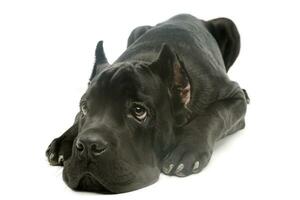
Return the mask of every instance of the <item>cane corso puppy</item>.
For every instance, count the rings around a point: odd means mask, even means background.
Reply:
[[[181,177],[200,172],[208,163],[211,158],[215,142],[245,127],[244,117],[249,99],[245,91],[237,83],[230,80],[227,73],[239,54],[240,46],[240,38],[236,26],[230,19],[220,18],[208,21],[204,21],[183,13],[155,26],[143,26],[135,28],[129,37],[126,51],[112,64],[108,63],[103,50],[103,41],[99,42],[96,48],[96,59],[88,87],[80,101],[80,111],[77,115],[74,124],[61,136],[53,140],[48,149],[46,154],[51,165],[64,165],[63,178],[67,185],[72,189],[98,192],[103,193],[120,193],[135,190],[149,185],[157,181],[161,172],[167,175],[173,175]]]

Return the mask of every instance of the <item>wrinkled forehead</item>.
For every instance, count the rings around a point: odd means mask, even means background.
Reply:
[[[134,63],[118,63],[106,69],[98,74],[91,83],[88,93],[89,96],[107,98],[111,98],[115,100],[129,99],[141,100],[145,100],[142,98],[155,98],[156,94],[160,86],[158,85],[160,84],[156,77],[152,74],[150,70],[146,64]]]

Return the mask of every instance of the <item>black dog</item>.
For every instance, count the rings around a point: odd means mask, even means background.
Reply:
[[[73,189],[90,191],[118,193],[132,191],[149,185],[157,181],[161,171],[168,175],[184,176],[200,172],[209,162],[216,141],[245,127],[244,117],[246,112],[246,106],[249,99],[245,90],[241,89],[238,84],[229,79],[227,72],[238,56],[240,47],[240,38],[236,27],[230,19],[220,18],[209,21],[200,20],[190,15],[183,15],[176,16],[155,26],[141,26],[133,30],[128,40],[128,48],[111,66],[107,61],[103,51],[102,41],[98,43],[96,50],[96,61],[90,79],[89,87],[80,100],[80,111],[76,117],[75,124],[61,136],[51,143],[46,153],[51,165],[64,165],[63,178],[67,185]]]

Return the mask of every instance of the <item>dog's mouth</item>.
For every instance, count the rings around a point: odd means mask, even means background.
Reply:
[[[135,178],[134,174],[131,174],[114,177],[109,177],[110,181],[106,181],[103,177],[95,174],[90,171],[85,171],[87,172],[79,173],[79,175],[75,175],[70,176],[65,173],[63,173],[63,178],[67,185],[73,189],[74,190],[81,191],[94,192],[104,194],[114,194],[118,193],[125,192],[129,189],[130,189],[130,185],[135,182]]]
[[[74,190],[81,191],[95,192],[102,194],[114,194],[128,192],[150,185],[157,181],[159,176],[160,172],[158,168],[152,168],[143,170],[140,172],[132,173],[130,172],[116,175],[116,174],[112,172],[104,173],[107,175],[97,172],[92,174],[91,170],[85,171],[87,170],[81,171],[70,171],[65,168],[63,172],[63,178],[67,185]]]
[[[81,191],[95,192],[105,194],[112,194],[113,192],[111,191],[96,179],[92,174],[88,173],[85,173],[81,178],[76,189],[76,190]]]
[[[82,158],[78,159],[77,157],[72,157],[64,162],[63,177],[64,181],[71,189],[79,191],[83,191],[94,192],[104,194],[114,194],[127,192],[135,190],[140,188],[145,187],[157,181],[159,177],[160,172],[159,168],[155,165],[149,165],[131,162],[126,161],[121,159],[110,159],[94,161]]]

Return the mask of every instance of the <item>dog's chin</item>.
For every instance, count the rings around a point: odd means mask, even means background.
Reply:
[[[106,187],[93,176],[93,174],[87,173],[80,178],[80,179],[76,188],[74,188],[75,190],[82,191],[94,192],[98,193],[107,194],[112,194],[113,192]]]

